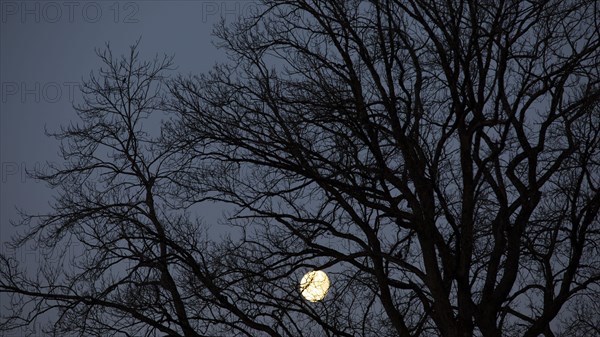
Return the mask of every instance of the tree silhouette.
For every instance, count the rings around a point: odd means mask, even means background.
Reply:
[[[70,126],[57,135],[69,144],[62,152],[69,165],[38,177],[61,189],[51,215],[22,217],[32,230],[15,244],[37,241],[47,252],[57,254],[70,239],[82,243],[84,252],[66,269],[58,263],[32,280],[7,255],[1,258],[0,291],[13,295],[13,311],[2,323],[4,330],[29,323],[48,310],[58,309],[60,316],[53,330],[87,335],[260,336],[545,336],[591,334],[599,316],[594,313],[600,286],[600,13],[597,1],[353,1],[265,1],[260,12],[214,30],[231,59],[205,75],[167,79],[160,75],[172,65],[169,58],[140,62],[134,47],[128,58],[115,59],[109,51],[99,54],[106,67],[84,87],[85,103],[77,109],[85,124]],[[194,214],[195,206],[224,201],[232,211],[224,222],[231,234],[217,240]],[[332,287],[323,301],[312,303],[300,297],[299,280],[305,272],[316,269],[328,272]],[[141,123],[164,115],[159,135],[151,136]]]

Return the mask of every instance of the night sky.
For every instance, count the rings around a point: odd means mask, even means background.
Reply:
[[[489,51],[487,51],[488,42],[480,47],[477,41],[498,35],[507,41],[511,34],[501,35],[510,30],[502,25],[512,20],[512,10],[498,11],[498,27],[492,11],[481,11],[493,18],[490,25],[467,20],[468,38],[472,38],[477,49],[472,55],[488,57],[486,68],[480,62],[473,78],[483,78],[477,83],[467,76],[475,58],[463,60],[455,73],[442,67],[463,54],[463,36],[458,28],[461,28],[461,20],[450,44],[445,37],[440,44],[428,34],[438,34],[430,29],[419,31],[420,28],[442,27],[442,24],[435,26],[427,20],[418,21],[419,17],[410,18],[411,11],[406,9],[400,17],[409,20],[398,25],[398,34],[394,25],[385,28],[386,20],[366,24],[364,35],[355,34],[348,38],[354,29],[346,29],[344,25],[361,24],[364,19],[371,19],[374,14],[397,12],[388,8],[376,6],[377,10],[362,17],[363,2],[357,2],[353,13],[334,15],[330,22],[326,22],[326,29],[341,23],[339,37],[337,28],[309,33],[318,26],[311,17],[305,20],[295,18],[296,15],[307,14],[302,11],[288,13],[291,18],[278,18],[258,34],[270,35],[280,33],[285,37],[286,31],[295,20],[311,29],[297,36],[287,37],[293,42],[303,41],[304,34],[311,37],[306,39],[306,51],[297,51],[301,48],[291,43],[278,51],[287,56],[270,61],[269,56],[263,58],[274,67],[280,62],[300,62],[297,68],[289,67],[300,74],[316,60],[307,73],[315,76],[297,77],[287,83],[279,80],[272,82],[282,84],[283,97],[274,99],[275,102],[294,108],[281,114],[270,106],[274,103],[262,96],[266,113],[256,115],[274,114],[277,118],[259,116],[254,118],[252,107],[247,110],[243,104],[240,113],[231,113],[229,119],[210,109],[221,103],[224,95],[238,90],[241,94],[223,104],[231,104],[235,109],[244,99],[254,98],[255,93],[251,93],[255,80],[263,80],[270,94],[270,78],[260,76],[246,80],[238,80],[249,89],[226,85],[215,93],[200,90],[205,96],[198,95],[205,100],[207,109],[203,105],[198,110],[203,110],[191,119],[190,123],[211,121],[218,127],[196,130],[200,137],[207,133],[207,152],[213,150],[211,141],[233,151],[247,151],[260,157],[270,150],[279,155],[265,161],[266,164],[256,164],[250,159],[243,158],[244,154],[232,154],[224,163],[240,163],[240,178],[255,177],[242,170],[249,168],[248,172],[262,168],[281,170],[285,174],[294,173],[290,180],[281,179],[281,185],[289,183],[288,187],[272,184],[273,194],[266,184],[276,182],[278,178],[270,178],[270,171],[258,181],[259,186],[247,196],[243,194],[255,186],[231,189],[240,194],[231,196],[233,201],[248,202],[253,194],[275,204],[279,198],[299,192],[292,209],[301,209],[307,205],[307,211],[296,214],[308,214],[311,217],[294,221],[294,210],[288,216],[285,202],[275,207],[272,217],[268,206],[253,206],[263,199],[253,199],[245,210],[257,207],[255,214],[260,226],[266,212],[275,220],[279,216],[274,228],[261,232],[243,245],[225,245],[206,253],[209,256],[217,251],[217,261],[230,252],[242,252],[238,254],[231,254],[232,260],[238,257],[241,263],[256,260],[261,263],[241,269],[241,272],[253,271],[239,278],[254,287],[254,281],[260,277],[265,279],[255,284],[270,286],[260,290],[261,292],[243,292],[237,299],[251,298],[253,295],[265,296],[275,304],[253,299],[247,309],[258,303],[269,309],[277,308],[271,316],[260,313],[258,323],[264,317],[276,319],[277,314],[285,318],[277,322],[285,322],[287,318],[302,317],[305,313],[309,323],[322,322],[330,324],[329,319],[335,319],[338,311],[331,311],[334,314],[320,317],[318,312],[300,301],[298,307],[307,310],[296,312],[296,305],[288,300],[290,297],[276,298],[281,289],[292,289],[290,292],[305,288],[298,288],[300,278],[313,262],[316,266],[329,258],[324,266],[332,276],[330,296],[337,300],[323,303],[324,313],[330,308],[348,309],[348,332],[353,328],[351,321],[367,322],[367,317],[376,312],[386,313],[380,324],[378,319],[373,326],[392,330],[393,327],[403,334],[408,328],[405,323],[417,332],[422,328],[449,332],[480,331],[482,333],[509,326],[522,329],[518,324],[526,327],[530,322],[537,336],[537,331],[558,329],[568,325],[560,320],[569,321],[580,313],[566,306],[578,303],[570,300],[584,294],[584,287],[570,294],[568,286],[583,284],[580,279],[590,283],[586,286],[594,297],[584,298],[582,303],[594,308],[599,302],[592,299],[598,296],[598,241],[579,234],[580,232],[586,235],[598,234],[576,222],[586,223],[597,226],[598,198],[585,195],[597,195],[597,189],[591,193],[598,171],[587,173],[582,169],[577,189],[573,189],[573,200],[571,200],[571,190],[561,187],[567,173],[579,174],[577,165],[572,164],[568,160],[580,159],[582,168],[597,169],[597,162],[593,162],[595,152],[585,152],[597,145],[597,134],[586,139],[587,126],[595,124],[585,121],[597,118],[596,102],[591,100],[598,93],[598,66],[600,42],[594,38],[599,36],[597,3],[591,2],[590,9],[582,10],[589,18],[570,18],[562,29],[559,23],[556,32],[577,37],[574,42],[553,33],[554,21],[539,19],[540,23],[531,24],[532,29],[527,28],[522,35],[520,29],[511,43],[489,39]],[[48,162],[59,168],[65,167],[59,154],[60,142],[45,133],[60,132],[60,126],[82,123],[72,106],[83,103],[79,85],[88,80],[91,72],[97,72],[103,64],[96,52],[106,50],[108,43],[115,59],[130,53],[130,47],[139,41],[139,62],[152,61],[155,57],[174,56],[173,63],[176,68],[166,75],[199,75],[210,71],[218,63],[232,63],[225,52],[214,45],[217,42],[213,35],[213,27],[223,18],[227,22],[253,14],[259,5],[255,1],[196,1],[196,0],[178,0],[115,1],[0,1],[0,254],[16,257],[21,267],[26,267],[28,276],[39,272],[45,264],[39,249],[31,245],[13,252],[8,244],[20,232],[26,229],[14,228],[13,223],[20,221],[19,210],[29,214],[48,213],[60,187],[56,191],[28,176],[27,170],[47,171]],[[208,238],[217,242],[233,230],[218,221],[234,206],[219,206],[224,204],[210,204],[209,202],[199,202],[185,211],[193,214],[185,214],[210,226]],[[195,278],[204,273],[200,268],[192,269],[191,280],[201,285],[214,283],[205,303],[218,305],[217,309],[227,313],[235,313],[230,307],[238,309],[217,282],[212,281],[229,277],[206,272],[206,276]],[[378,77],[379,63],[361,63],[362,58],[369,59],[369,53],[377,50],[377,58],[386,55],[385,46],[392,48],[387,80],[399,74],[398,84],[407,93],[385,95],[385,90],[374,85],[386,77]],[[165,248],[161,247],[160,258],[144,260],[140,258],[138,267],[161,272],[161,276],[150,284],[157,289],[156,294],[169,288],[177,290],[175,281],[165,278],[170,272]],[[233,49],[255,51],[257,48],[246,41],[254,41],[258,35],[250,35],[254,31],[250,28],[246,37],[241,30],[229,37],[230,42],[237,39]],[[336,49],[327,47],[327,41],[320,45],[319,39],[331,34],[333,39],[347,38],[347,51],[339,51],[346,63],[334,63],[338,59]],[[556,20],[562,16],[547,12],[545,1],[542,5],[531,5],[531,13],[548,15],[549,19]],[[584,27],[590,18],[595,18],[593,30],[568,32],[570,25]],[[0,294],[0,317],[7,312],[10,296]],[[300,90],[299,94],[290,94],[286,90],[299,88],[292,85],[311,83],[309,80],[319,79],[313,88],[310,84]],[[308,159],[311,151],[322,151],[313,164],[309,160],[298,160],[299,164],[286,164],[293,159]],[[0,336],[43,335],[26,330],[1,333]],[[330,62],[324,71],[316,68],[321,61],[315,55],[331,53],[325,57]],[[349,67],[346,81],[345,70],[331,80],[326,77],[332,69]],[[168,246],[162,225],[153,238],[159,238],[160,245]],[[361,316],[354,310],[371,296],[373,299]],[[328,21],[328,8],[315,11],[317,20]],[[271,239],[267,234],[276,237],[280,227],[292,234],[281,239]],[[338,92],[324,103],[318,100],[332,91],[341,81]],[[143,126],[152,131],[159,130],[160,123],[155,119]],[[498,327],[494,325],[494,312],[509,317],[505,323],[503,317]],[[46,313],[35,324],[47,323],[57,311]],[[331,248],[303,248],[304,240]],[[298,120],[298,125],[309,125],[305,130],[296,125],[291,136],[287,126]],[[155,176],[143,180],[145,188],[153,189]],[[247,252],[239,247],[256,249],[258,259],[251,253],[247,259],[243,254]],[[202,176],[220,176],[217,169],[202,171]],[[282,260],[274,264],[268,259],[284,251]],[[522,74],[518,72],[524,69],[520,60],[531,60],[528,70]],[[310,141],[318,144],[309,150],[298,146]],[[519,17],[519,10],[514,21],[528,27],[528,21]],[[553,305],[561,306],[560,316],[552,316]],[[389,113],[392,127],[383,124],[389,120],[385,114],[380,119],[380,112]],[[403,311],[394,306],[407,303],[405,321]],[[81,257],[75,244],[70,257]],[[567,217],[569,210],[582,211],[577,219],[573,211],[570,219]],[[298,247],[289,247],[290,238],[298,240]],[[403,175],[388,185],[388,176]],[[192,330],[183,317],[183,332]],[[284,135],[272,138],[262,136],[270,132]],[[356,21],[340,21],[361,13]],[[375,202],[386,202],[382,207],[373,207],[371,199]],[[277,266],[271,275],[265,272],[270,265]],[[337,331],[337,322],[333,328],[323,325],[325,331]],[[263,127],[264,122],[274,120],[272,128]],[[218,156],[210,157],[210,164],[223,159]],[[265,46],[279,35],[267,36]],[[261,246],[264,233],[267,249],[263,252]],[[425,13],[439,13],[424,5]],[[285,24],[269,32],[279,20]],[[366,40],[375,36],[382,40],[375,43]],[[292,272],[280,272],[283,266],[292,268]],[[194,133],[184,127],[181,128],[186,136]],[[245,185],[232,178],[226,183]],[[437,52],[429,55],[434,40]],[[69,266],[54,266],[63,273]],[[241,318],[241,325],[256,329]],[[551,172],[541,180],[538,172]],[[280,312],[277,304],[286,303],[286,307]],[[587,315],[587,306],[576,307]],[[392,90],[397,85],[394,81],[387,81]],[[195,290],[196,283],[189,283],[186,287]],[[358,61],[350,60],[358,50]],[[555,298],[547,295],[553,292],[561,294]],[[592,312],[587,320],[598,319]],[[332,153],[334,158],[318,159]],[[372,35],[372,25],[380,30]],[[310,55],[311,52],[323,47],[321,52]],[[194,261],[190,265],[197,265],[193,257],[183,261]],[[536,41],[545,47],[537,50]],[[299,183],[292,178],[307,178]],[[388,20],[391,23],[396,18],[390,14]],[[562,198],[568,202],[563,211]],[[282,314],[289,308],[292,316]],[[458,313],[456,320],[448,311]],[[272,45],[286,45],[279,40]],[[184,116],[192,115],[186,107]],[[246,124],[258,123],[244,130]],[[449,200],[439,207],[439,200]],[[305,236],[305,229],[315,236]],[[215,262],[215,272],[222,266]],[[218,77],[217,84],[227,82]],[[469,137],[478,136],[473,144]],[[145,289],[147,283],[134,289]],[[411,303],[417,303],[420,307],[412,308]],[[334,12],[341,3],[334,3]],[[380,32],[391,31],[388,37]],[[459,201],[459,194],[468,196]],[[204,248],[195,242],[192,247]],[[222,265],[236,266],[228,261]],[[344,170],[352,171],[347,178]],[[379,99],[378,95],[394,99]],[[316,131],[326,131],[322,137]],[[548,163],[560,163],[541,168]],[[239,227],[233,235],[242,233]],[[451,114],[445,116],[446,106]],[[315,185],[315,193],[308,191]],[[549,186],[555,182],[550,177],[561,183]],[[443,132],[438,136],[433,134],[436,131]],[[432,158],[426,166],[423,161]],[[388,160],[394,166],[386,167]],[[359,291],[368,291],[364,297]],[[410,321],[421,316],[425,319]],[[200,304],[205,298],[198,296]],[[523,309],[523,313],[510,311]],[[300,61],[309,56],[303,65]],[[363,96],[373,96],[363,101]],[[397,282],[387,282],[397,277]],[[582,248],[576,255],[575,248]],[[3,291],[10,288],[3,284]],[[416,37],[404,37],[415,33]],[[321,162],[330,166],[318,166]],[[296,187],[308,181],[306,186]],[[272,284],[283,288],[271,288]],[[326,118],[319,115],[325,111]],[[233,282],[232,289],[239,286]],[[361,43],[348,42],[354,39]],[[547,248],[549,253],[540,253]],[[558,8],[564,4],[556,2]],[[417,99],[413,102],[413,91]],[[297,223],[303,227],[292,227]],[[318,240],[329,240],[326,244]],[[244,315],[233,315],[236,319]],[[531,145],[539,140],[538,146]],[[442,1],[440,8],[446,8]],[[224,76],[232,76],[223,71]],[[475,87],[480,96],[475,95]],[[532,105],[522,105],[524,101]],[[316,209],[324,205],[318,213]],[[347,214],[360,214],[353,217]],[[35,326],[23,329],[36,329]],[[322,297],[310,302],[320,301]],[[343,308],[346,303],[353,304]],[[289,31],[295,32],[296,26]],[[338,123],[342,128],[337,131]],[[421,64],[427,65],[421,70]],[[363,86],[369,86],[362,92]],[[289,229],[283,223],[290,224]],[[399,46],[393,47],[400,40]],[[263,82],[258,82],[261,89]],[[403,135],[410,130],[410,135]],[[230,156],[226,151],[224,157]],[[91,283],[97,282],[93,277]],[[563,183],[571,188],[568,182]]]

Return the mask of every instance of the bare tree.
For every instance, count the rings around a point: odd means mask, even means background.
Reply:
[[[129,58],[114,60],[110,54],[100,54],[109,70],[86,86],[87,101],[79,110],[85,126],[72,126],[58,135],[72,144],[64,153],[70,165],[42,178],[63,190],[51,215],[25,218],[33,230],[16,244],[36,240],[55,253],[72,236],[84,245],[86,254],[76,260],[72,274],[45,273],[46,280],[30,280],[5,256],[0,271],[0,290],[16,298],[14,314],[2,323],[5,329],[29,322],[47,309],[58,308],[61,315],[55,330],[93,335],[162,333],[171,336],[553,336],[593,325],[597,317],[585,314],[577,299],[597,294],[600,283],[600,13],[597,1],[349,1],[265,1],[261,11],[230,26],[220,25],[215,32],[233,60],[203,76],[170,79],[164,102],[159,101],[160,70],[168,68],[169,60],[140,63],[134,51]],[[231,236],[215,241],[191,213],[192,207],[212,201],[225,202],[235,207],[226,222],[234,227]],[[310,303],[300,298],[298,278],[309,269],[325,269],[332,278],[332,288],[323,302]],[[171,112],[171,119],[162,125],[159,137],[146,135],[141,121],[155,110]]]
[[[589,291],[578,294],[575,300],[571,301],[569,309],[571,313],[562,319],[565,329],[556,335],[567,337],[577,337],[596,336],[600,335],[600,290],[596,288],[589,289]]]
[[[249,229],[264,221],[262,233],[266,254],[310,258],[318,267],[344,266],[335,281],[342,285],[355,286],[369,299],[353,302],[351,292],[343,311],[350,334],[369,334],[360,328],[370,310],[382,309],[389,333],[404,336],[426,334],[449,336],[553,335],[552,323],[566,303],[578,293],[599,282],[598,239],[600,198],[599,123],[599,9],[596,1],[493,2],[455,1],[266,1],[269,10],[232,28],[223,26],[216,32],[237,64],[218,68],[211,74],[197,79],[181,79],[173,88],[175,110],[180,112],[197,157],[210,158],[223,176],[214,173],[213,189],[221,192],[221,199],[235,202],[252,220]]]

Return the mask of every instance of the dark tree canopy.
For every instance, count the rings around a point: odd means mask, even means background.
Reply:
[[[29,324],[50,309],[60,313],[53,330],[63,334],[150,336],[586,336],[598,334],[600,286],[600,4],[596,1],[404,1],[265,0],[255,15],[215,27],[215,34],[231,59],[204,75],[170,77],[171,58],[141,61],[134,45],[129,56],[116,59],[109,50],[99,53],[104,67],[82,88],[86,100],[76,108],[83,122],[65,128],[55,136],[63,140],[62,155],[68,164],[36,176],[59,190],[51,214],[24,214],[21,222],[30,229],[15,245],[37,242],[41,251],[56,257],[72,242],[82,243],[82,254],[57,260],[32,278],[11,256],[0,256],[0,292],[12,295],[12,310],[0,323],[3,330]],[[312,269],[326,270],[333,284],[325,300],[312,304],[301,297],[298,285],[301,275]],[[220,224],[204,224],[197,212],[216,203],[228,205],[229,214]],[[211,226],[229,227],[230,235],[217,238],[209,234]],[[147,120],[162,120],[160,132],[147,131]]]

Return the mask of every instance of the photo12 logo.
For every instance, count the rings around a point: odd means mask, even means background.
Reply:
[[[0,167],[1,169],[1,181],[3,184],[16,182],[19,183],[25,183],[32,178],[30,174],[34,172],[42,173],[46,174],[50,172],[50,166],[55,165],[57,163],[36,162],[29,165],[25,162],[6,161],[1,163]]]
[[[102,22],[125,23],[138,23],[140,10],[138,2],[106,1],[67,1],[63,2],[47,1],[3,1],[1,4],[1,23],[19,23],[23,24],[32,23],[56,23],[60,22],[73,23],[95,23]]]
[[[78,92],[80,84],[77,82],[3,82],[1,86],[1,102],[4,103],[18,102],[23,103],[31,102],[40,103],[55,103],[66,100],[71,103],[73,103],[75,99],[75,94]]]
[[[201,19],[203,23],[205,23],[212,19],[224,18],[250,15],[258,9],[258,3],[251,1],[203,1],[201,11]]]
[[[19,161],[2,161],[0,164],[0,184],[20,184],[31,183],[36,184],[43,181],[38,179],[39,175],[46,176],[56,173],[58,170],[63,169],[71,165],[68,161],[37,161],[33,162]],[[92,181],[102,184],[101,180],[106,175],[101,171],[95,171],[88,174],[88,178]]]

